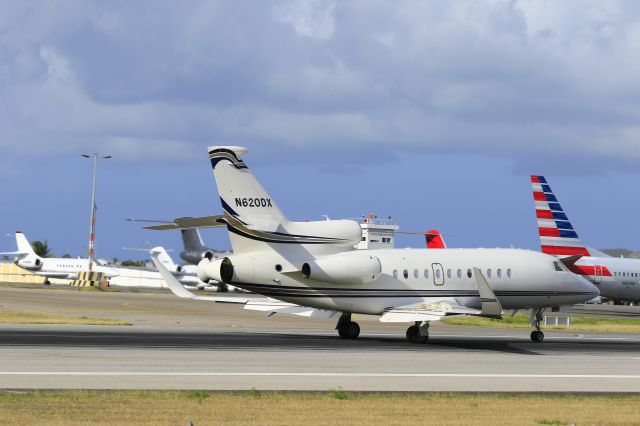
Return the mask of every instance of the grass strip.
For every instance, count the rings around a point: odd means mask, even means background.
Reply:
[[[552,329],[578,331],[605,332],[619,332],[640,333],[640,319],[614,319],[591,317],[571,317],[569,327],[563,326],[543,326],[544,329]],[[506,316],[502,319],[494,319],[470,316],[457,316],[446,318],[441,322],[452,325],[475,326],[500,327],[505,328],[531,328],[529,321],[529,317],[524,315],[515,315],[514,317]]]
[[[144,425],[170,424],[185,425],[191,422],[195,425],[286,425],[369,424],[508,425],[512,424],[551,425],[640,425],[640,395],[585,395],[426,393],[357,393],[336,389],[326,392],[266,392],[253,389],[245,392],[170,391],[56,391],[48,392],[0,393],[0,425],[38,424],[43,425],[109,425],[113,424]]]
[[[0,312],[0,323],[9,324],[61,324],[84,325],[94,325],[127,326],[132,324],[126,321],[117,319],[105,318],[77,317],[71,317],[47,315],[33,314],[18,313]]]

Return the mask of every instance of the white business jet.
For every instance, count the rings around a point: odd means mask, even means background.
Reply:
[[[339,317],[336,329],[342,338],[355,339],[360,335],[360,326],[350,318],[352,314],[376,315],[383,322],[403,322],[414,323],[405,332],[410,342],[427,342],[429,323],[447,316],[462,314],[500,318],[504,309],[532,309],[531,322],[535,328],[531,335],[532,341],[541,342],[544,337],[540,327],[544,310],[591,300],[599,294],[597,288],[585,279],[570,272],[560,260],[539,252],[515,249],[393,249],[355,250],[354,246],[360,241],[362,232],[358,223],[350,220],[331,220],[290,222],[240,158],[248,151],[240,146],[209,147],[209,154],[224,214],[197,218],[181,218],[169,223],[145,227],[158,230],[224,226],[228,229],[233,251],[232,255],[217,259],[204,258],[198,265],[198,276],[203,282],[212,279],[270,297],[262,301],[240,300],[247,308],[275,313],[280,312],[309,316]],[[180,286],[169,286],[179,297],[227,302],[235,299],[196,296]],[[169,281],[176,281],[152,255],[155,264]]]
[[[16,265],[30,272],[31,274],[45,277],[48,283],[48,278],[71,279],[77,279],[79,273],[89,271],[89,265],[90,259],[84,258],[72,259],[74,258],[44,258],[37,255],[23,232],[17,230],[15,234],[17,247],[17,251],[13,252],[0,253],[0,255],[14,256]],[[117,269],[99,264],[94,259],[92,267],[93,272],[101,272],[108,279],[119,275]]]

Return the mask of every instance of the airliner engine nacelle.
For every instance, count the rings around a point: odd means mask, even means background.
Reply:
[[[330,282],[340,284],[365,284],[376,280],[381,275],[381,265],[380,261],[377,257],[368,255],[351,255],[347,256],[333,256],[314,260],[303,264],[302,269],[303,276],[316,280]]]
[[[29,256],[16,261],[16,265],[22,268],[29,270],[36,271],[41,269],[43,265],[41,259],[37,257]]]

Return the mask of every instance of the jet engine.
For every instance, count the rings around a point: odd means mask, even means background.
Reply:
[[[320,258],[310,262],[304,263],[302,267],[302,273],[304,277],[316,280],[330,282],[338,284],[365,284],[376,280],[381,275],[381,265],[380,261],[377,257],[368,255],[350,255],[348,256],[333,256],[324,258]]]
[[[210,260],[207,257],[198,263],[197,276],[201,281],[206,282],[213,280],[228,284],[233,281],[238,282],[252,282],[254,274],[253,261],[248,256],[232,256],[231,258],[227,257]]]
[[[41,259],[37,257],[30,256],[16,261],[16,265],[22,268],[33,271],[37,271],[41,269],[43,265]]]

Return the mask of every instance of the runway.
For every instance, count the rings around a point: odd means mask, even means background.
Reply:
[[[429,344],[417,345],[405,342],[403,325],[390,326],[364,319],[360,322],[364,333],[359,340],[351,341],[337,338],[332,322],[287,316],[268,317],[259,313],[243,311],[236,306],[214,305],[176,299],[168,294],[101,293],[0,288],[3,308],[39,306],[45,298],[51,310],[81,312],[91,317],[107,306],[111,317],[131,319],[134,325],[121,327],[52,325],[0,325],[0,389],[199,389],[222,390],[270,389],[275,390],[325,390],[340,387],[346,390],[381,391],[640,392],[640,336],[636,334],[603,334],[548,331],[543,344],[529,341],[528,331],[473,327],[458,327],[433,324]],[[175,317],[183,310],[191,314]],[[164,309],[151,310],[156,303]],[[94,303],[84,303],[88,296]],[[158,325],[151,323],[158,316]]]

